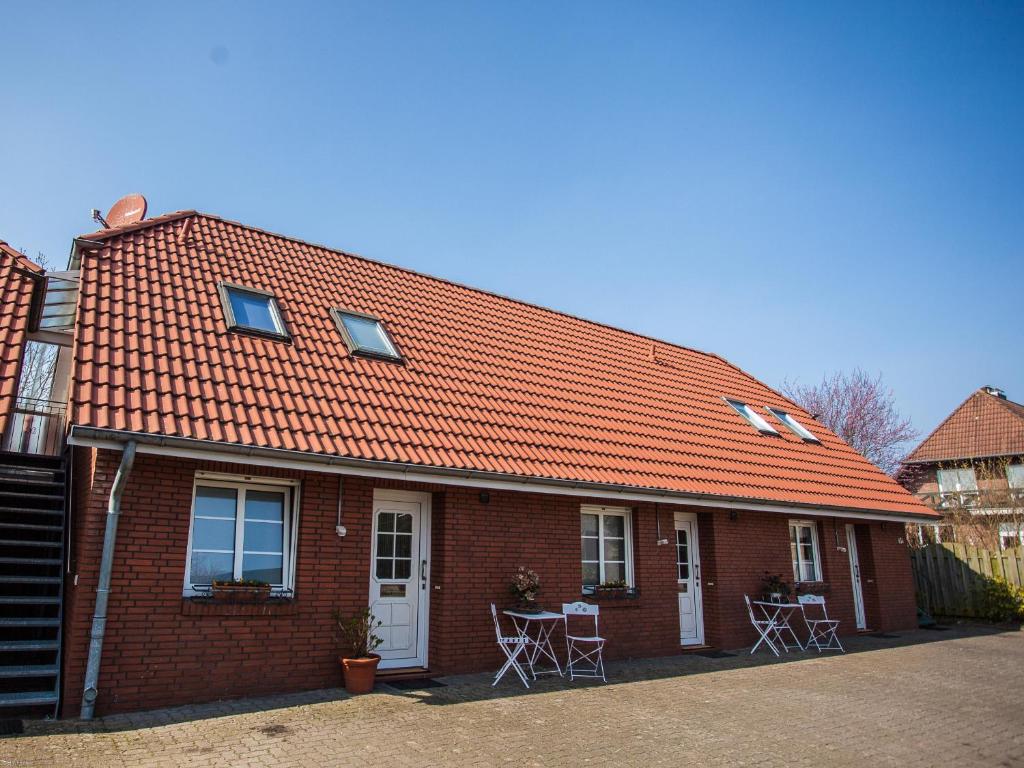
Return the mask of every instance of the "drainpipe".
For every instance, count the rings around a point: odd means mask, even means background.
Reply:
[[[97,698],[101,656],[107,617],[107,606],[110,588],[114,551],[121,506],[121,496],[133,465],[136,453],[136,442],[128,441],[124,447],[121,462],[114,479],[109,498],[105,532],[96,596],[80,716],[84,720],[91,720],[94,714],[95,702]]]

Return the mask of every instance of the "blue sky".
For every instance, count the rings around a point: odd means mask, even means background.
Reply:
[[[152,214],[192,207],[721,354],[776,387],[786,378],[809,382],[832,370],[859,367],[884,374],[902,408],[925,433],[977,386],[994,383],[1024,401],[1020,278],[1024,256],[1024,8],[1021,3],[571,3],[181,3],[8,5],[0,89],[6,114],[0,125],[0,237],[27,251],[65,260],[72,236],[92,229],[88,213],[134,190],[146,194]]]

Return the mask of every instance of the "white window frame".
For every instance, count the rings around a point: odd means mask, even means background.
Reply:
[[[632,510],[627,507],[614,507],[598,505],[582,505],[580,511],[581,522],[583,514],[598,515],[598,537],[584,537],[580,529],[580,562],[597,562],[599,567],[599,585],[606,582],[604,551],[604,516],[610,516],[620,517],[624,520],[623,530],[624,542],[625,574],[627,586],[631,587],[635,586],[633,564],[632,531]],[[598,542],[598,561],[583,561],[583,538],[596,538]]]
[[[732,398],[724,397],[725,402],[732,408],[745,420],[759,432],[763,434],[778,435],[778,431],[771,426],[765,418],[755,411],[753,407],[742,401]]]
[[[936,479],[940,492],[945,494],[958,493],[967,493],[976,492],[978,488],[976,471],[974,467],[954,467],[950,468],[940,468],[936,470]],[[945,473],[956,476],[956,481],[952,484],[956,487],[950,488],[943,488],[942,476]],[[962,487],[961,478],[965,472],[969,472],[972,479],[971,487]]]
[[[342,308],[332,308],[330,311],[348,349],[350,354],[389,361],[403,361],[402,355],[384,322],[379,318],[375,316]],[[352,335],[345,323],[346,317],[374,322],[388,349],[383,351],[361,346]]]
[[[183,596],[193,596],[206,594],[206,590],[197,590],[191,579],[191,567],[197,491],[198,487],[217,487],[237,490],[236,505],[234,556],[234,573],[236,578],[240,577],[242,560],[244,552],[244,526],[245,494],[247,490],[274,492],[285,492],[282,557],[282,585],[272,585],[272,592],[277,594],[290,593],[294,590],[295,566],[300,497],[298,481],[265,477],[228,475],[217,473],[197,472],[194,479],[190,513],[187,554],[184,575]]]
[[[1016,463],[1010,463],[1006,465],[1006,471],[1008,487],[1013,490],[1024,490],[1024,464]],[[1014,477],[1016,474],[1018,482],[1014,484]]]
[[[792,432],[806,442],[819,443],[821,442],[813,433],[797,420],[789,413],[781,409],[770,407],[766,407],[767,411],[773,415]]]
[[[999,539],[1000,549],[1002,550],[1024,546],[1024,525],[1020,525],[1010,522],[1005,523],[1001,523],[999,527]],[[1015,541],[1011,548],[1007,546],[1006,540],[1012,537]]]
[[[821,550],[818,535],[818,525],[811,520],[794,519],[789,521],[788,529],[791,559],[793,563],[794,583],[814,583],[823,581],[822,573]],[[803,566],[806,562],[802,559],[800,545],[800,528],[809,528],[811,532],[811,539],[814,562],[814,579],[809,581],[802,578]],[[792,560],[793,553],[792,549],[794,538],[794,527],[796,535],[796,560]]]

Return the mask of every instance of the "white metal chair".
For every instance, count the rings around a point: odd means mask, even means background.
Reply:
[[[819,653],[823,650],[839,650],[845,654],[845,650],[838,639],[837,630],[840,622],[829,618],[826,610],[824,597],[813,595],[800,595],[798,599],[803,615],[804,620],[808,627],[810,633],[807,643],[808,648],[813,644]],[[808,617],[807,606],[820,606],[820,615]]]
[[[778,631],[775,621],[767,616],[759,619],[748,595],[744,595],[744,598],[750,620],[752,624],[760,636],[760,638],[750,651],[751,656],[763,642],[773,654],[778,657],[780,653],[770,637]]]
[[[572,603],[566,603],[561,606],[564,617],[567,648],[567,657],[566,668],[569,673],[571,681],[578,677],[589,677],[598,678],[607,683],[603,662],[603,650],[606,640],[599,636],[598,622],[599,606],[580,601]],[[570,625],[570,616],[593,616],[593,635],[575,634]],[[574,626],[580,624],[581,620],[573,621]],[[582,665],[582,670],[578,669]]]
[[[525,686],[529,688],[527,677],[518,659],[519,655],[524,652],[529,639],[521,635],[509,636],[503,635],[495,604],[491,603],[491,612],[495,627],[497,643],[499,647],[506,656],[506,662],[496,674],[492,686],[496,686],[499,681],[510,668],[514,669]]]

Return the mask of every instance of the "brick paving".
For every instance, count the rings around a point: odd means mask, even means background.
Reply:
[[[691,655],[609,665],[609,684],[543,679],[528,693],[510,676],[494,690],[484,675],[443,678],[448,686],[407,692],[381,686],[371,695],[350,699],[339,689],[108,717],[88,724],[73,721],[28,723],[25,735],[0,740],[0,766],[498,766],[502,765],[717,766],[1024,766],[1024,633],[966,626],[943,632],[918,631],[891,638],[862,637],[849,640],[847,655],[795,654],[778,663],[763,655],[714,659]]]

